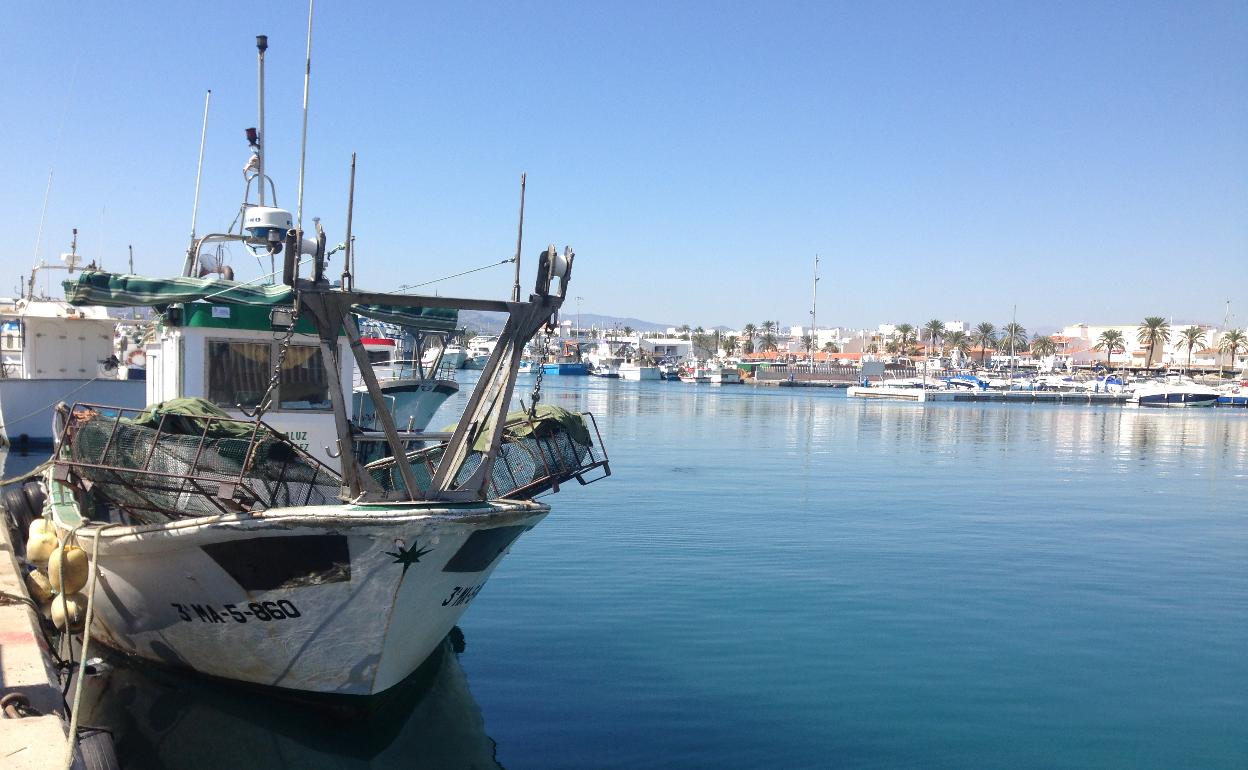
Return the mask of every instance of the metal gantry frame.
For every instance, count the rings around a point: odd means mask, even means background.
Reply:
[[[554,321],[565,297],[573,255],[569,249],[564,253],[558,294],[549,291],[558,256],[552,247],[541,255],[536,292],[525,302],[382,293],[339,289],[322,282],[295,280],[300,313],[311,320],[320,338],[322,358],[329,380],[346,498],[360,502],[407,500],[474,501],[486,498],[494,462],[497,458],[525,344],[543,327]],[[365,351],[352,309],[355,305],[383,305],[396,308],[441,308],[507,313],[507,321],[473,391],[464,412],[449,441],[428,489],[422,492],[409,463],[398,462],[404,489],[387,491],[358,463],[353,447],[355,439],[341,380],[341,368],[336,341],[340,329],[344,332],[393,457],[404,458],[407,453]],[[456,483],[460,470],[486,431],[489,444],[473,474],[462,483]]]

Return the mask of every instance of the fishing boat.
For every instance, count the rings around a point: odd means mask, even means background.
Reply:
[[[629,360],[620,364],[618,370],[621,379],[636,381],[652,381],[662,379],[661,372],[658,366],[649,365],[642,363],[637,360]]]
[[[742,380],[739,369],[733,366],[715,365],[710,367],[710,384],[742,384]]]
[[[77,542],[93,559],[86,595],[54,600],[87,608],[87,635],[127,655],[229,680],[299,693],[369,696],[386,691],[412,673],[441,642],[485,584],[511,545],[545,518],[551,508],[535,499],[574,479],[583,485],[610,475],[609,462],[592,416],[538,405],[540,381],[525,412],[509,412],[524,346],[540,329],[552,330],[567,290],[575,254],[550,247],[541,253],[533,294],[507,301],[370,292],[356,289],[349,205],[341,281],[329,281],[325,231],[305,234],[301,219],[260,199],[243,203],[241,232],[193,238],[182,277],[157,280],[90,270],[64,285],[69,305],[151,306],[160,312],[159,343],[149,347],[150,385],[185,394],[195,376],[206,397],[168,400],[141,409],[81,402],[58,408],[57,445],[42,480],[48,493],[47,523],[60,542]],[[412,445],[399,430],[360,334],[359,316],[427,331],[451,331],[460,310],[498,312],[506,322],[455,427],[431,443]],[[281,260],[280,281],[264,285],[195,275],[203,246],[236,241]],[[352,418],[352,366],[357,366],[380,430],[366,433]],[[262,132],[250,131],[258,169],[247,181],[264,189]],[[259,37],[261,83],[268,38]]]
[[[60,269],[72,272],[81,268],[81,257],[76,253],[77,230],[74,231],[74,247],[61,257],[61,265],[41,263],[33,267],[22,298],[0,302],[0,445],[49,446],[53,441],[53,411],[59,400],[72,399],[107,401],[126,406],[142,406],[145,387],[141,379],[120,379],[115,335],[119,319],[110,317],[105,307],[75,306],[37,294],[37,276],[40,271]]]
[[[541,368],[543,375],[584,376],[589,374],[590,367],[582,358],[579,343],[571,340],[564,340],[558,353],[552,356],[553,360],[544,361]]]

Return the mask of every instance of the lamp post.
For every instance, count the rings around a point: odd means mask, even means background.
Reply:
[[[581,335],[580,330],[581,303],[583,299],[580,295],[576,297],[577,305],[577,312],[576,335],[578,341]]]

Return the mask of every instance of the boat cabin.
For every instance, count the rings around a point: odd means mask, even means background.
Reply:
[[[269,307],[191,302],[160,322],[155,340],[147,346],[147,403],[152,404],[186,396],[201,396],[239,419],[258,406],[267,389],[282,349],[285,332],[272,328]],[[284,358],[272,405],[264,415],[264,421],[287,435],[290,441],[332,467],[339,465],[328,450],[337,444],[329,381],[324,365],[318,338],[310,321],[299,319]],[[346,404],[352,404],[353,366],[345,336],[338,336],[341,387]]]
[[[114,354],[114,330],[117,323],[102,307],[75,307],[62,301],[22,299],[8,306],[0,306],[0,353],[2,357],[3,377],[22,379],[89,379],[99,376],[109,376],[103,366]]]

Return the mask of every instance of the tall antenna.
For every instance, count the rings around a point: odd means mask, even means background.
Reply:
[[[521,179],[520,204],[517,243],[514,259],[514,280],[512,298],[512,302],[519,302],[521,289],[520,286],[520,267],[522,243],[524,218],[524,211],[526,180],[526,174],[522,172]]]
[[[353,151],[351,162],[345,246],[344,261],[344,270],[342,276],[342,288],[347,291],[352,291],[354,265],[353,260],[354,255],[352,229],[354,192],[355,183],[357,154]]]
[[[305,76],[303,92],[303,105],[302,130],[297,198],[297,213],[296,228],[299,234],[300,245],[302,241],[302,221],[307,131],[312,39],[313,12],[314,0],[309,0],[309,6],[307,30],[307,44],[305,66]]]
[[[201,141],[199,151],[193,203],[190,239],[186,263],[184,267],[184,276],[193,277],[196,257],[194,253],[197,227],[197,216],[201,186],[202,170],[206,140],[206,133],[212,92],[210,88],[206,93],[201,131]]]
[[[259,187],[258,202],[260,206],[265,206],[265,182],[264,145],[267,139],[265,131],[265,116],[264,66],[265,54],[268,46],[267,35],[258,35],[255,40],[258,51],[258,135],[256,145],[258,164],[258,183]]]
[[[42,236],[53,178],[53,169],[50,168],[41,212],[41,216],[37,233],[37,238],[35,246],[34,263],[38,264]]]

